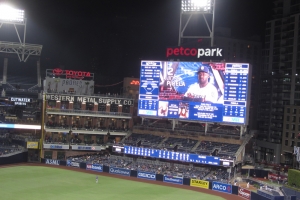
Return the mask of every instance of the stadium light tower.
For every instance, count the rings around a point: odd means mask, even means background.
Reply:
[[[25,14],[24,10],[16,9],[12,7],[7,4],[0,4],[0,28],[2,28],[3,24],[6,24],[13,25],[16,31],[17,36],[19,41],[17,42],[12,42],[0,41],[0,53],[8,53],[17,54],[18,58],[19,58],[20,62],[26,62],[30,55],[40,56],[41,54],[42,49],[42,45],[32,44],[25,43],[26,39],[26,25],[27,19],[25,18]],[[23,30],[23,34],[23,38],[21,38],[22,35],[19,33],[22,33],[17,27],[24,27]]]
[[[211,44],[209,45],[213,46],[214,44],[214,28],[215,4],[215,0],[181,0],[181,9],[180,20],[179,33],[179,37],[178,46],[181,46],[182,40],[185,38],[193,38],[197,39],[202,38],[210,38],[211,40]],[[184,33],[190,22],[193,16],[202,16],[204,20],[209,33],[208,35],[184,35]],[[212,19],[211,20],[207,20],[207,15],[212,15]]]

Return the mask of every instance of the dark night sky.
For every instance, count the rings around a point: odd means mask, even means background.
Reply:
[[[66,69],[84,70],[97,73],[96,82],[100,84],[106,84],[118,82],[129,76],[139,77],[140,59],[165,59],[165,50],[167,46],[176,46],[178,42],[179,21],[180,13],[180,0],[94,0],[84,1],[50,0],[11,0],[15,7],[26,10],[27,30],[26,42],[43,45],[41,64],[43,70],[62,66]],[[228,27],[232,29],[232,36],[242,39],[256,34],[262,36],[266,20],[271,20],[272,0],[216,0],[217,4],[216,11],[215,27]],[[35,63],[31,60],[24,64],[9,59],[9,72],[29,73],[36,74]],[[0,41],[18,41],[13,27],[5,25],[0,30]],[[23,70],[14,70],[19,68]]]

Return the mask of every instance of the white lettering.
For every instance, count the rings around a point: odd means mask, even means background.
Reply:
[[[57,165],[59,165],[59,160],[46,159],[46,164]]]
[[[138,175],[138,177],[142,177],[152,179],[156,178],[157,177],[153,174],[151,174],[139,172]]]
[[[200,58],[202,56],[217,56],[222,57],[222,49],[216,48],[212,49],[208,49],[209,48],[205,49],[198,49],[198,53],[197,57]]]

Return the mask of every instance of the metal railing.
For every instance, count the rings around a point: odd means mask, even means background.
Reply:
[[[69,109],[62,109],[52,108],[48,108],[47,107],[46,112],[61,113],[67,114],[65,113],[74,114],[78,114],[95,115],[102,115],[119,116],[123,116],[130,117],[133,115],[129,113],[115,112],[98,111],[81,110]]]

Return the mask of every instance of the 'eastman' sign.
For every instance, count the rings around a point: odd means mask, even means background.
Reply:
[[[90,97],[82,96],[64,95],[55,95],[47,94],[46,96],[46,100],[64,101],[73,102],[89,103],[108,104],[128,105],[133,105],[133,103],[134,103],[132,99],[121,99],[117,98],[101,97]]]

